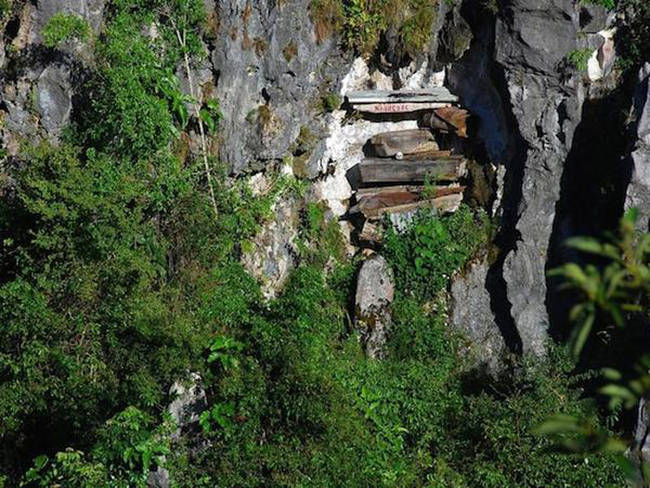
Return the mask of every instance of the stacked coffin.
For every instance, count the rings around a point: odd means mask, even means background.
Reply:
[[[408,213],[420,208],[434,208],[443,213],[454,212],[460,205],[465,187],[460,184],[466,173],[466,161],[463,156],[441,149],[434,134],[453,134],[459,137],[467,137],[466,124],[468,112],[456,106],[459,99],[444,88],[440,87],[426,92],[382,92],[374,91],[349,93],[346,98],[349,105],[358,112],[373,114],[411,114],[419,120],[421,128],[379,134],[369,139],[366,152],[370,155],[359,164],[359,188],[355,196],[356,203],[350,210],[350,215],[361,215],[365,222],[360,237],[362,241],[377,242],[379,238],[376,222],[387,214],[391,215]]]

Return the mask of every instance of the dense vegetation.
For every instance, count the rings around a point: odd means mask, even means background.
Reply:
[[[280,176],[271,193],[254,199],[244,182],[227,182],[203,145],[200,155],[189,152],[186,134],[213,130],[218,116],[214,101],[189,99],[181,93],[173,70],[185,56],[202,57],[203,14],[200,0],[114,0],[109,7],[105,34],[95,41],[96,71],[84,90],[91,103],[60,146],[25,147],[16,172],[12,196],[0,202],[0,486],[110,488],[143,487],[150,470],[164,464],[178,487],[345,486],[425,486],[439,488],[622,486],[622,476],[615,461],[598,452],[564,456],[549,451],[550,442],[533,434],[533,428],[551,414],[564,413],[602,427],[595,404],[582,398],[571,364],[561,349],[553,349],[551,361],[518,363],[500,380],[474,375],[455,351],[459,338],[448,331],[445,292],[451,275],[464,267],[490,235],[491,225],[485,214],[463,207],[454,217],[419,216],[404,235],[387,230],[386,254],[395,272],[398,290],[386,361],[366,360],[348,314],[357,262],[345,260],[337,223],[328,222],[320,205],[304,204],[299,265],[279,299],[265,302],[257,282],[238,263],[242,250],[271,213],[272,204],[282,192],[302,193],[303,183]],[[191,371],[200,372],[210,402],[199,431],[172,442],[174,427],[165,414],[170,384]],[[62,15],[48,26],[46,38],[53,48],[71,40],[83,42],[91,33],[77,20]],[[346,3],[345,23],[355,20],[357,2]],[[141,27],[157,23],[161,36],[149,38]],[[428,6],[411,1],[420,14],[426,20]],[[179,29],[187,42],[177,43]],[[408,35],[408,21],[400,28]]]
[[[312,0],[312,14],[318,38],[325,38],[334,33],[342,34],[344,42],[347,46],[363,54],[371,54],[379,43],[382,33],[391,28],[399,38],[404,52],[413,56],[426,47],[430,39],[432,26],[437,7],[437,0],[383,0],[379,1],[359,0],[344,1],[340,0]]]

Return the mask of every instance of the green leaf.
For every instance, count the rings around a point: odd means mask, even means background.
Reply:
[[[638,400],[637,396],[624,386],[614,384],[610,384],[603,387],[598,391],[603,394],[609,396],[613,398],[617,398],[623,400],[628,407],[634,406]]]
[[[595,320],[595,314],[590,312],[586,317],[582,323],[579,327],[578,331],[573,347],[573,352],[575,358],[579,357],[590,334]]]
[[[603,368],[601,371],[602,375],[606,378],[612,381],[619,381],[622,379],[622,375],[620,371],[610,368]]]
[[[582,432],[584,429],[579,425],[579,421],[575,417],[567,415],[555,415],[534,429],[533,432],[536,435],[550,435]]]
[[[201,109],[199,113],[199,115],[202,121],[203,121],[207,128],[209,133],[211,133],[215,131],[216,127],[216,122],[212,117],[209,111],[205,109]]]

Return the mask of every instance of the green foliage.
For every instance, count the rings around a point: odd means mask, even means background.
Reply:
[[[216,428],[223,429],[224,435],[228,435],[234,426],[235,425],[232,419],[235,412],[235,408],[232,402],[226,403],[219,403],[215,405],[210,409],[205,411],[200,415],[199,422],[205,433],[211,433]]]
[[[151,45],[152,41],[141,34],[138,19],[123,13],[107,29],[105,42],[97,49],[102,73],[95,86],[91,104],[92,110],[85,119],[84,134],[88,139],[87,144],[109,148],[114,155],[135,158],[155,154],[166,147],[177,133],[174,123],[174,116],[169,109],[169,104],[177,108],[182,100],[177,83],[169,83],[174,77],[171,67],[161,65],[158,49]]]
[[[6,19],[4,18],[8,17],[11,12],[12,7],[13,3],[13,0],[0,0],[0,21]]]
[[[473,256],[480,246],[488,242],[491,232],[491,225],[487,216],[481,212],[475,215],[468,207],[462,205],[458,212],[448,217],[439,217],[430,212],[423,212],[417,215],[405,233],[400,233],[392,227],[388,228],[384,240],[384,253],[391,264],[395,273],[398,289],[422,298],[430,298],[446,287],[450,277]]]
[[[449,335],[444,290],[452,273],[462,267],[491,233],[487,218],[464,207],[450,218],[421,214],[403,236],[389,230],[386,252],[395,268],[399,289],[385,362],[365,359],[349,314],[357,262],[346,260],[338,222],[322,204],[305,205],[300,221],[299,265],[278,300],[264,302],[259,285],[240,265],[241,252],[271,216],[277,198],[301,196],[305,186],[291,178],[277,176],[264,195],[255,195],[245,181],[226,182],[224,169],[215,180],[216,220],[207,193],[202,161],[193,161],[181,133],[202,123],[212,135],[218,130],[218,102],[193,100],[181,91],[176,68],[205,56],[202,42],[204,14],[201,0],[116,0],[108,4],[105,31],[95,43],[96,72],[85,93],[89,101],[83,119],[57,148],[45,144],[25,150],[14,174],[15,192],[0,204],[0,473],[0,485],[28,487],[143,488],[149,471],[164,462],[178,487],[341,486],[531,487],[600,486],[620,479],[617,467],[602,453],[565,459],[545,451],[551,443],[532,435],[531,426],[544,416],[556,411],[597,422],[592,407],[579,399],[558,359],[547,365],[526,365],[502,382],[481,378],[482,389],[461,376],[455,338]],[[390,23],[395,21],[403,41],[412,48],[426,41],[435,4],[418,0],[316,2],[312,11],[346,26],[348,42],[366,51]],[[200,416],[201,430],[171,443],[173,428],[165,414],[169,385],[190,371],[201,372],[210,407]],[[71,35],[56,28],[52,43]],[[158,36],[142,34],[155,23]],[[299,143],[309,145],[309,134],[304,130]],[[198,114],[186,107],[200,104]]]
[[[586,71],[588,67],[588,61],[592,55],[592,50],[588,48],[578,49],[570,52],[567,56],[569,63],[575,68],[580,71]]]
[[[72,40],[76,40],[82,42],[86,41],[90,37],[91,31],[87,22],[79,16],[74,14],[67,14],[62,12],[58,12],[49,19],[42,32],[44,43],[49,48],[59,47],[65,42]],[[3,8],[0,5],[0,10]]]
[[[70,449],[57,453],[52,460],[42,454],[34,460],[34,465],[26,474],[21,487],[41,487],[64,486],[74,488],[142,488],[147,486],[147,478],[151,469],[162,464],[163,456],[169,455],[169,435],[172,426],[164,424],[160,427],[152,430],[152,418],[134,407],[130,407],[106,422],[105,426],[99,431],[97,443],[89,455]]]
[[[648,305],[650,297],[650,233],[641,234],[636,231],[637,210],[632,209],[622,217],[617,235],[608,234],[602,239],[579,237],[569,239],[566,245],[598,259],[598,264],[579,265],[575,263],[568,263],[548,273],[552,276],[560,276],[565,280],[564,287],[577,292],[577,302],[570,311],[570,319],[575,325],[572,341],[574,356],[578,357],[595,331],[601,331],[612,326],[623,329],[623,333],[633,334],[629,323],[638,322],[648,327]],[[647,353],[639,358],[631,356],[626,365],[628,371],[624,373],[612,368],[604,368],[602,372],[606,383],[599,391],[610,399],[609,405],[612,412],[618,412],[622,407],[634,409],[650,389],[650,357]],[[576,453],[597,449],[604,451],[624,452],[626,444],[588,423],[582,423],[574,418],[556,417],[542,426],[542,432],[556,436],[572,435],[568,440],[563,439],[558,444],[563,448]],[[641,466],[641,477],[647,481],[647,466]],[[628,470],[634,474],[635,468],[625,461]]]
[[[61,453],[53,480],[63,476],[70,487],[101,462],[106,470],[114,471],[104,455],[99,461],[87,448],[100,441],[103,423],[115,412],[134,405],[146,415],[157,413],[166,400],[168,385],[187,371],[207,368],[202,354],[220,326],[216,320],[206,321],[198,313],[217,264],[227,270],[238,255],[243,240],[253,236],[268,213],[269,203],[239,188],[220,188],[218,204],[225,217],[215,222],[196,161],[186,157],[176,135],[191,122],[183,110],[186,100],[173,73],[183,53],[195,54],[199,35],[189,31],[183,51],[174,42],[173,24],[199,32],[198,20],[202,2],[181,0],[173,2],[113,2],[107,11],[106,35],[96,41],[97,72],[87,94],[91,100],[79,126],[72,129],[69,140],[54,148],[45,144],[25,150],[20,157],[25,161],[14,174],[15,196],[0,203],[0,329],[0,406],[1,468],[14,482],[35,446],[51,454],[71,446],[72,451]],[[209,131],[215,130],[219,115],[216,100],[205,102],[203,120]],[[150,460],[129,455],[123,475],[145,472]],[[143,37],[141,25],[156,20],[163,38]]]
[[[396,28],[406,52],[414,56],[426,47],[430,39],[431,27],[434,19],[437,2],[425,0],[352,0],[348,1],[334,0],[312,0],[312,15],[317,33],[321,37],[326,37],[333,32],[338,32],[342,33],[346,46],[365,55],[371,54],[379,41],[381,33],[390,27]]]
[[[205,103],[205,107],[200,109],[199,115],[201,119],[205,125],[208,133],[214,133],[217,128],[219,120],[223,117],[219,107],[219,101],[215,99],[211,99]]]
[[[394,308],[394,323],[385,361],[367,361],[361,352],[357,337],[347,331],[342,282],[350,286],[353,273],[343,272],[343,281],[328,282],[317,267],[298,268],[284,293],[266,312],[259,309],[256,315],[247,314],[229,327],[228,334],[238,334],[249,346],[236,352],[238,365],[214,377],[209,395],[214,404],[203,416],[204,435],[210,446],[190,461],[179,452],[171,459],[171,468],[180,486],[323,486],[365,486],[512,487],[619,486],[622,478],[616,462],[601,452],[578,456],[562,456],[547,452],[552,443],[535,436],[532,429],[550,413],[558,411],[590,420],[598,418],[593,405],[580,399],[580,391],[573,388],[569,373],[573,365],[557,350],[549,363],[533,362],[522,367],[517,375],[505,377],[499,383],[484,377],[479,380],[484,388],[471,389],[469,379],[459,377],[455,341],[446,331],[444,302],[428,313],[412,298],[399,299]]]
[[[213,363],[218,361],[225,370],[238,366],[238,362],[233,353],[239,351],[243,348],[243,344],[230,338],[219,336],[215,338],[210,346],[210,354],[207,360],[208,363]]]
[[[566,280],[565,286],[579,291],[581,299],[571,310],[570,319],[578,324],[576,328],[573,343],[576,356],[580,354],[599,314],[601,318],[619,327],[625,325],[625,314],[632,312],[644,312],[644,306],[650,297],[650,233],[639,238],[635,233],[636,211],[631,209],[621,221],[618,236],[609,236],[604,242],[594,238],[580,237],[569,239],[565,245],[583,252],[603,258],[608,262],[602,269],[593,264],[582,267],[574,263],[568,263],[559,268],[549,272],[549,276],[561,276]]]
[[[323,96],[320,101],[320,107],[322,111],[329,113],[339,109],[342,103],[342,101],[339,95],[335,93],[330,93]]]
[[[303,259],[311,263],[323,266],[332,258],[340,263],[345,255],[345,244],[343,240],[338,222],[335,218],[328,217],[328,207],[323,203],[318,203],[310,202],[306,206],[302,213],[302,223],[300,235],[301,240],[297,243]]]
[[[583,3],[585,3],[603,6],[609,10],[613,10],[616,6],[616,0],[582,0]]]
[[[635,70],[644,62],[650,59],[650,3],[644,0],[619,0],[617,10],[624,14],[624,20],[619,27],[617,32],[616,39],[617,53],[620,57],[623,68]],[[636,76],[636,72],[632,73]]]

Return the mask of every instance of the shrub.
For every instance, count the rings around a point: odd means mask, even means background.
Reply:
[[[321,486],[556,487],[574,485],[602,486],[619,473],[604,455],[563,458],[546,453],[547,441],[531,436],[531,423],[552,410],[590,417],[593,409],[579,400],[563,369],[530,366],[499,384],[484,379],[481,389],[460,376],[454,338],[448,334],[444,291],[450,275],[467,261],[490,233],[487,218],[464,207],[451,217],[421,214],[404,235],[388,232],[386,249],[400,287],[385,361],[366,360],[348,313],[357,263],[346,260],[337,220],[327,218],[327,208],[312,203],[303,209],[299,266],[279,299],[264,303],[258,283],[239,264],[242,247],[270,216],[273,203],[281,193],[301,190],[294,180],[278,178],[268,195],[255,197],[244,183],[215,183],[216,219],[207,196],[203,161],[194,161],[184,150],[180,132],[198,121],[182,109],[186,101],[173,74],[183,55],[200,56],[201,0],[116,0],[108,7],[105,35],[96,42],[97,73],[89,89],[86,117],[58,147],[43,145],[26,150],[15,176],[15,193],[1,203],[0,344],[0,485],[119,488],[144,486],[149,470],[167,459],[171,475],[178,486]],[[210,406],[201,418],[202,429],[169,445],[171,428],[165,418],[168,386],[189,371],[201,372]],[[373,29],[350,42],[372,43],[387,24],[379,3],[354,1],[329,10],[335,22],[339,12],[347,13],[346,26]],[[417,33],[428,21],[429,2],[394,0],[402,35],[424,43]],[[203,116],[211,132],[217,119],[217,105],[208,103]],[[143,36],[141,26],[155,21],[161,31],[156,39]],[[185,31],[187,42],[177,43],[175,34]],[[366,26],[359,23],[366,15],[373,20]]]
[[[616,44],[617,52],[622,60],[622,64],[624,68],[636,70],[640,65],[650,59],[650,3],[644,0],[619,0],[617,10],[625,14],[623,22],[618,26],[618,30],[616,36]]]
[[[100,430],[97,444],[89,455],[72,449],[59,452],[51,459],[43,455],[36,458],[33,466],[26,474],[21,486],[28,487],[39,487],[64,486],[74,488],[114,488],[123,487],[144,488],[147,484],[147,480],[150,470],[161,464],[165,455],[169,454],[169,436],[171,425],[164,424],[156,430],[152,430],[152,418],[135,408],[129,407],[106,422],[105,426]]]
[[[401,233],[389,226],[385,235],[384,253],[394,269],[398,289],[421,298],[431,298],[446,286],[452,274],[465,264],[481,246],[488,242],[491,232],[491,225],[487,216],[481,212],[475,214],[466,206],[462,206],[457,213],[447,217],[439,217],[429,211],[419,213],[405,232]]]
[[[588,62],[592,55],[592,50],[587,48],[572,51],[568,54],[567,58],[573,67],[580,71],[586,71],[588,67]]]
[[[46,46],[52,48],[59,47],[65,42],[72,40],[76,40],[82,42],[86,41],[92,33],[88,24],[83,18],[75,14],[67,14],[62,12],[58,12],[49,19],[42,31],[43,39]]]
[[[414,57],[425,48],[429,41],[437,3],[425,0],[383,0],[378,2],[367,0],[353,0],[344,2],[340,0],[313,0],[311,12],[318,38],[323,39],[335,32],[341,33],[347,47],[365,55],[371,54],[378,44],[381,34],[390,27],[394,28],[400,36],[406,52]]]

